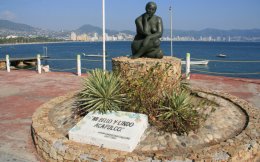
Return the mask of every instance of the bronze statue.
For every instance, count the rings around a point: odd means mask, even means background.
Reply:
[[[154,15],[156,11],[157,7],[157,5],[153,2],[148,2],[146,5],[146,13],[145,13],[138,17],[135,21],[137,33],[135,37],[131,47],[132,49],[132,58],[146,57],[151,58],[161,58],[163,57],[163,53],[161,49],[160,48],[160,39],[158,39],[162,36],[163,30],[163,24],[162,19],[158,16]]]

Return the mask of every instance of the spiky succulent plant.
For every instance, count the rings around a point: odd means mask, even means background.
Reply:
[[[105,71],[98,69],[94,69],[96,70],[91,71],[89,76],[83,80],[83,88],[79,94],[79,96],[80,110],[83,111],[88,112],[93,111],[97,111],[101,113],[105,113],[108,111],[118,111],[125,102],[126,100],[125,96],[126,95],[121,92],[121,88],[122,84],[119,76],[112,72]]]

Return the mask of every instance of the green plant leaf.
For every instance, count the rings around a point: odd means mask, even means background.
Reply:
[[[78,101],[80,106],[80,110],[87,112],[92,111],[98,111],[102,113],[106,113],[108,111],[118,111],[123,104],[126,103],[126,95],[120,91],[122,88],[122,84],[120,78],[112,72],[105,72],[99,69],[96,69],[90,72],[90,76],[84,79],[83,82],[83,87],[81,91],[78,96]]]

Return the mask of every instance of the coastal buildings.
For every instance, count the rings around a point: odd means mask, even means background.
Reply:
[[[64,30],[63,27],[57,31],[47,29],[43,29],[30,26],[25,24],[17,23],[11,21],[5,20],[0,20],[0,42],[8,42],[13,39],[18,39],[23,38],[27,43],[29,39],[40,37],[38,38],[44,38],[56,40],[73,41],[101,41],[101,34],[102,28],[95,26],[87,24],[82,26],[77,29]],[[236,29],[228,30],[224,30],[207,28],[200,30],[179,30],[175,29],[172,31],[173,35],[173,41],[202,41],[235,42],[260,42],[260,29],[246,29],[240,30]],[[136,32],[132,30],[120,30],[122,31],[107,29],[106,40],[109,41],[132,41]],[[163,41],[170,41],[171,29],[164,29]]]
[[[192,36],[174,36],[173,39],[173,41],[194,41],[213,42],[224,42],[239,41],[243,40],[245,41],[249,41],[253,38],[250,39],[245,38],[247,37],[240,37],[222,36],[215,36],[217,37],[211,36],[200,36],[196,37]],[[85,41],[89,42],[102,41],[102,35],[100,35],[96,32],[92,33],[85,34],[87,33],[79,34],[74,33],[76,32],[71,32],[70,39],[72,41]],[[131,41],[134,39],[134,35],[133,35],[120,32],[119,33],[111,35],[110,36],[107,32],[105,36],[106,37],[106,41]],[[163,41],[170,41],[171,39],[169,36],[165,36],[160,39]],[[260,40],[260,38],[256,38],[255,40]]]
[[[70,41],[78,41],[93,42],[102,41],[102,35],[96,32],[84,33],[79,33],[72,31],[74,32],[64,32],[60,34],[56,34],[42,35],[34,34],[20,35],[16,33],[7,35],[0,35],[0,40],[6,40],[13,39],[24,38],[24,40],[40,37],[46,38],[63,40]],[[260,41],[260,37],[255,37],[235,36],[199,36],[201,35],[196,36],[192,36],[174,35],[172,39],[174,41],[191,41],[212,42],[258,42]],[[122,32],[117,32],[119,33],[106,33],[106,41],[132,41],[134,38],[134,34],[130,34]],[[165,35],[160,39],[163,41],[170,41],[171,39],[169,35]]]
[[[5,38],[8,39],[13,38],[17,38],[19,36],[13,35],[9,35]]]
[[[102,41],[102,35],[96,32],[86,33],[79,34],[73,31],[74,32],[65,32],[59,35],[60,34],[40,35],[34,34],[22,35],[16,34],[4,35],[0,35],[0,40],[18,39],[20,37],[26,39],[36,38],[39,37],[43,37],[56,39],[70,41],[78,41],[93,42]],[[258,42],[260,41],[260,37],[230,36],[186,36],[176,35],[171,39],[174,41],[191,41],[212,42]],[[113,34],[106,33],[106,41],[131,41],[134,39],[134,35],[121,32],[117,32],[119,33]],[[162,41],[169,41],[171,40],[170,36],[166,35],[161,38]]]
[[[71,32],[70,39],[72,41],[102,41],[102,35],[100,35],[97,33],[96,32],[87,34],[86,33],[82,34],[76,34],[75,32]],[[133,40],[134,36],[129,34],[124,33],[120,33],[112,35],[108,35],[108,33],[106,33],[105,38],[106,36],[106,41],[129,41]]]

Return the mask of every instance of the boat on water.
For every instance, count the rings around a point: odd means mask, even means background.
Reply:
[[[103,55],[97,54],[88,54],[82,53],[83,56],[88,57],[103,57]],[[107,57],[108,57],[108,55],[104,56]]]
[[[190,61],[190,64],[193,65],[207,65],[209,61],[210,60],[203,60],[201,61]],[[181,64],[184,64],[182,65],[186,64],[186,61],[181,61]]]
[[[223,58],[227,56],[228,55],[222,54],[218,54],[217,57],[222,57]]]

